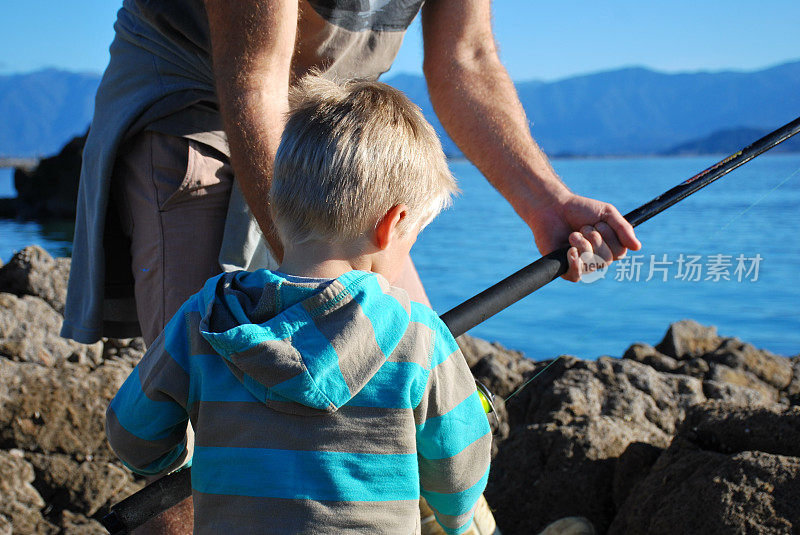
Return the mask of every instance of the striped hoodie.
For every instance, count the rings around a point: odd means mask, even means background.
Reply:
[[[196,533],[331,533],[419,533],[420,527],[418,499],[424,496],[448,534],[460,534],[470,526],[474,507],[488,480],[491,432],[468,367],[448,329],[429,307],[410,301],[406,293],[372,272],[351,271],[331,281],[298,278],[265,270],[226,273],[213,278],[181,307],[112,400],[107,412],[106,431],[113,449],[129,468],[141,474],[159,474],[191,462]]]

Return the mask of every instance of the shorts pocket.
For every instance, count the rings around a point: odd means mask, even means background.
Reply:
[[[191,201],[210,194],[228,193],[230,189],[233,179],[232,167],[225,156],[214,149],[192,139],[181,139],[186,145],[185,153],[186,157],[185,172],[175,191],[159,206],[161,211],[168,210],[181,203]]]

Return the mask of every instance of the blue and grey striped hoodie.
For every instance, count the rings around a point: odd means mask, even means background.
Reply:
[[[422,495],[436,512],[438,522],[452,535],[468,529],[473,509],[486,484],[489,469],[491,433],[469,370],[450,332],[430,308],[410,301],[406,293],[371,272],[351,271],[331,281],[297,278],[265,270],[227,273],[213,278],[181,307],[112,400],[107,413],[106,433],[114,450],[130,469],[143,474],[162,473],[191,462],[196,533],[337,533],[417,533],[420,529],[418,501]]]

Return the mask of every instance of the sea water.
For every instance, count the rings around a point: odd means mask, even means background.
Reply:
[[[718,328],[721,334],[737,337],[782,355],[800,354],[800,286],[797,281],[800,264],[800,155],[763,155],[636,229],[644,249],[628,255],[626,263],[611,264],[603,278],[588,284],[557,280],[475,328],[472,333],[523,351],[532,359],[545,359],[564,353],[591,359],[604,354],[619,356],[635,340],[656,344],[670,323],[687,317]],[[422,234],[411,252],[435,310],[442,313],[539,257],[530,230],[473,166],[463,161],[454,161],[450,164],[463,192],[451,209],[441,215]],[[719,157],[556,160],[552,165],[574,192],[614,203],[623,214],[713,164]],[[69,227],[0,220],[0,259],[6,262],[15,250],[36,242],[58,256],[69,253]],[[0,169],[0,196],[14,195],[9,172]]]

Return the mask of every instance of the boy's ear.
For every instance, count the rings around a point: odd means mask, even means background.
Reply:
[[[399,204],[388,210],[378,222],[375,229],[374,238],[375,245],[381,250],[385,250],[397,236],[397,228],[400,222],[408,216],[408,207],[404,204]]]

